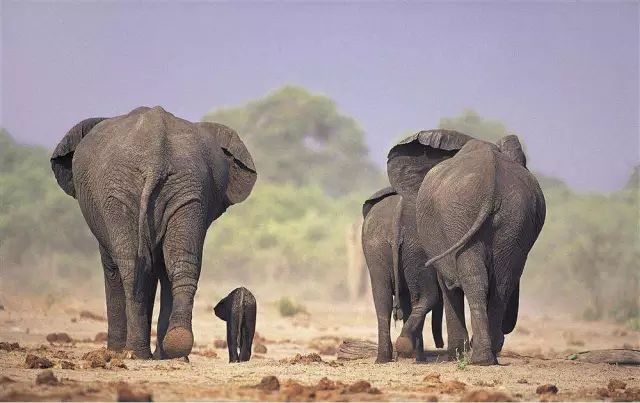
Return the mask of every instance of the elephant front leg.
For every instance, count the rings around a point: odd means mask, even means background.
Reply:
[[[127,332],[126,303],[124,289],[121,277],[117,267],[104,248],[100,247],[101,260],[103,267],[104,275],[108,325],[108,336],[107,349],[115,351],[120,351],[124,349],[126,345]]]

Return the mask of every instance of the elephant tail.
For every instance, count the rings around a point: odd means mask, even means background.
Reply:
[[[152,194],[161,182],[164,175],[152,169],[146,176],[141,195],[139,208],[138,227],[138,247],[136,261],[136,267],[134,273],[134,285],[136,298],[144,298],[144,290],[152,271],[152,242],[150,216],[149,205],[151,201]]]
[[[493,210],[496,175],[496,165],[495,156],[489,151],[490,155],[490,162],[492,165],[489,176],[487,186],[483,188],[487,189],[486,197],[483,198],[479,195],[485,201],[482,205],[476,219],[469,230],[452,246],[442,253],[430,259],[425,263],[425,267],[427,268],[437,261],[457,250],[467,243],[477,232],[482,226]]]
[[[443,301],[441,297],[437,304],[433,307],[432,312],[432,334],[435,344],[437,348],[444,348],[444,343],[442,335],[442,330],[443,308]]]
[[[391,247],[393,267],[394,296],[393,307],[393,316],[394,320],[403,320],[403,314],[400,303],[399,284],[399,278],[401,245],[403,240],[401,224],[402,206],[402,200],[400,200],[397,205],[394,213],[392,237]]]

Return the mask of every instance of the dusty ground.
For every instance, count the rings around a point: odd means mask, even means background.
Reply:
[[[66,306],[17,298],[5,298],[4,310],[0,310],[0,342],[19,342],[20,349],[12,351],[0,350],[0,400],[113,400],[129,391],[138,394],[149,393],[154,400],[391,400],[498,400],[507,398],[520,400],[639,400],[640,369],[636,367],[581,363],[564,359],[571,353],[590,349],[613,348],[639,348],[640,333],[624,327],[600,322],[577,322],[564,317],[522,315],[514,333],[507,338],[500,366],[459,368],[456,362],[443,362],[435,351],[430,354],[430,362],[418,364],[408,358],[390,364],[374,365],[372,358],[346,362],[336,362],[335,348],[346,337],[376,340],[375,316],[368,300],[358,304],[308,305],[309,315],[281,318],[274,305],[265,302],[260,305],[257,330],[264,340],[256,340],[268,349],[264,354],[254,354],[249,363],[228,364],[226,348],[214,348],[214,340],[225,338],[224,323],[214,318],[210,311],[210,303],[197,303],[194,314],[195,350],[188,360],[150,361],[123,359],[125,368],[118,367],[119,358],[106,363],[105,367],[91,368],[90,362],[82,358],[85,353],[103,347],[105,343],[92,341],[98,332],[106,331],[106,322],[81,316],[81,311],[86,309],[102,317],[104,309],[99,302],[82,301]],[[44,369],[28,369],[25,360],[28,353],[51,360],[53,374],[60,382],[56,385],[36,384],[36,378]],[[308,363],[288,363],[296,354],[319,353],[323,361]],[[70,343],[47,342],[46,335],[53,332],[65,332],[74,340]],[[557,394],[539,394],[535,391],[544,384],[554,384],[558,390]],[[606,389],[612,378],[626,384],[625,390],[611,386],[613,392]],[[280,387],[272,380],[257,388],[263,377],[276,376]],[[433,342],[428,327],[425,331],[425,343],[433,349]],[[75,369],[61,369],[72,365]]]

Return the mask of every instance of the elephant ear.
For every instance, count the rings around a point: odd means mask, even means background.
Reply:
[[[69,195],[75,198],[76,194],[73,182],[72,164],[73,156],[77,146],[88,133],[99,123],[108,118],[90,118],[82,121],[70,129],[56,147],[50,159],[53,172],[60,187]]]
[[[231,204],[236,204],[245,200],[250,194],[257,179],[257,172],[252,158],[248,150],[236,132],[230,128],[221,124],[210,122],[201,122],[199,124],[216,137],[229,163],[229,182],[227,186],[226,194],[227,198]]]
[[[379,202],[387,197],[397,194],[392,187],[387,187],[378,191],[372,195],[364,202],[362,210],[363,218],[365,218],[373,206]]]
[[[450,158],[458,152],[472,137],[453,130],[436,129],[434,130],[421,131],[399,142],[388,152],[387,171],[389,180],[393,188],[402,196],[408,199],[415,198],[425,176],[430,169],[440,162]]]
[[[227,296],[218,302],[218,303],[214,308],[214,314],[220,319],[226,321],[230,319],[226,316],[229,310],[227,306],[228,304],[229,296]]]
[[[497,145],[501,152],[501,153],[505,155],[510,159],[526,167],[526,157],[519,139],[516,135],[508,135],[498,140]]]

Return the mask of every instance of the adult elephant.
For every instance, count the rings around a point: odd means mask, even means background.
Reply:
[[[426,271],[436,267],[443,295],[446,315],[449,354],[453,356],[465,349],[468,338],[464,316],[464,295],[469,303],[473,338],[471,358],[472,363],[483,365],[497,364],[497,356],[504,342],[504,335],[512,332],[517,320],[520,279],[527,256],[542,228],[545,217],[545,199],[537,181],[526,167],[526,159],[518,138],[512,135],[502,138],[497,145],[474,139],[455,131],[434,130],[419,133],[405,140],[390,150],[388,161],[388,172],[391,183],[401,195],[407,194],[416,199],[416,218],[420,242],[430,259],[426,264]]]
[[[363,206],[364,222],[362,232],[362,245],[370,275],[372,291],[378,324],[378,353],[376,363],[386,363],[392,360],[392,346],[390,336],[390,319],[393,309],[395,319],[402,319],[404,323],[401,333],[396,343],[396,351],[403,353],[411,353],[415,344],[415,356],[417,361],[424,361],[424,346],[422,333],[426,314],[432,310],[432,333],[437,348],[443,347],[442,332],[442,315],[443,307],[436,272],[422,270],[427,258],[419,242],[415,219],[415,204],[407,202],[392,189],[388,187],[377,192],[367,199]]]
[[[250,154],[236,133],[228,127],[213,123],[192,123],[176,117],[159,107],[140,107],[125,115],[111,118],[93,118],[84,120],[72,128],[58,144],[51,158],[52,169],[59,185],[68,194],[77,199],[85,220],[98,242],[104,272],[108,325],[108,348],[114,350],[131,349],[140,358],[150,358],[150,332],[152,311],[158,280],[161,287],[161,303],[158,322],[155,358],[171,358],[189,355],[193,345],[192,320],[193,301],[200,273],[203,243],[207,227],[230,206],[247,198],[256,180],[256,170]]]

